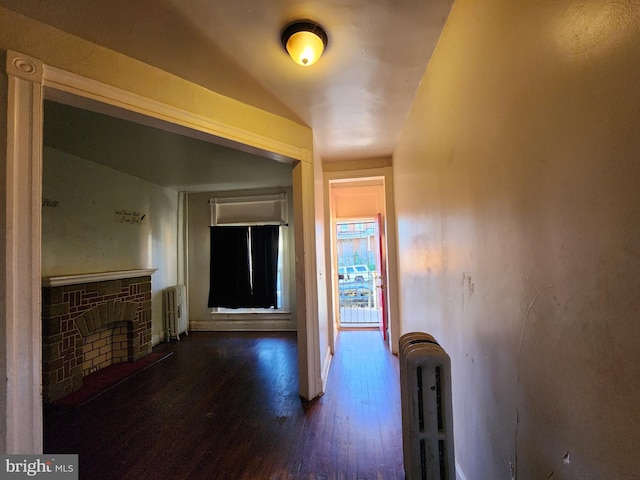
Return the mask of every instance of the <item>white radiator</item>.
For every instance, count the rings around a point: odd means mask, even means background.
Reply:
[[[400,339],[399,347],[404,465],[406,480],[456,480],[455,470],[450,358],[430,334],[414,332],[403,335]]]
[[[168,341],[174,338],[179,339],[179,335],[183,333],[188,334],[188,318],[186,304],[186,285],[175,285],[164,289],[163,294],[165,338]]]

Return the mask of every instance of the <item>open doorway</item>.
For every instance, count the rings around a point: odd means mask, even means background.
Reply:
[[[184,317],[194,330],[221,329],[212,322],[206,296],[209,288],[209,229],[211,214],[209,199],[221,190],[230,195],[234,193],[227,185],[241,189],[242,194],[275,192],[291,199],[292,165],[122,118],[45,99],[43,111],[43,150],[41,251],[43,286],[64,285],[64,293],[47,289],[43,309],[43,347],[49,354],[42,360],[44,403],[53,403],[76,391],[87,377],[118,363],[133,362],[150,353],[152,346],[171,336],[163,322],[163,290],[176,284],[185,285],[185,313],[190,302],[195,313]],[[127,316],[129,330],[106,319],[114,319],[104,314],[99,326],[77,327],[86,312],[126,305],[125,301],[145,305]],[[287,302],[287,311],[269,316],[253,313],[243,328],[269,330],[277,321],[283,330],[296,328]],[[286,237],[287,255],[293,257],[295,253],[293,234],[286,230],[279,238]],[[108,290],[108,296],[86,289],[87,278],[98,286],[97,291]],[[66,305],[71,317],[62,317],[59,304]],[[279,259],[288,266],[294,262],[280,254]],[[130,279],[150,275],[149,283]],[[288,299],[294,296],[288,289],[279,296]],[[51,327],[65,321],[69,323],[63,329]],[[56,298],[53,315],[49,297]],[[186,196],[188,207],[181,207],[181,199]],[[65,346],[81,344],[81,349]],[[123,334],[128,345],[123,347]],[[184,240],[187,248],[179,248]],[[196,269],[200,263],[207,268]],[[76,296],[82,303],[74,304]]]
[[[336,258],[338,270],[339,314],[339,328],[378,328],[382,320],[382,308],[375,290],[381,285],[380,255],[378,254],[379,234],[376,221],[371,217],[351,220],[337,221],[335,232]]]
[[[265,137],[251,129],[257,122],[243,122],[233,115],[219,119],[213,114],[225,108],[211,108],[201,115],[161,102],[165,91],[159,86],[153,91],[160,100],[144,97],[47,65],[38,60],[7,51],[8,92],[5,98],[8,112],[7,133],[7,188],[3,195],[7,205],[7,236],[5,240],[5,250],[12,253],[3,285],[6,295],[6,328],[7,378],[5,387],[7,416],[6,437],[7,451],[42,452],[42,433],[41,360],[43,356],[41,338],[41,287],[42,157],[43,125],[42,118],[43,98],[64,103],[63,99],[79,98],[79,103],[93,104],[98,99],[108,102],[108,109],[127,106],[126,113],[135,116],[143,112],[155,121],[170,120],[177,131],[193,131],[195,136],[218,137],[227,145],[241,145],[243,151],[264,152],[267,158],[287,161],[293,165],[293,188],[296,205],[305,205],[305,213],[298,209],[300,220],[295,236],[296,247],[314,235],[313,210],[313,170],[310,132],[306,141],[306,130],[300,133],[300,143],[292,145],[275,137]],[[318,395],[321,383],[316,381],[320,373],[318,356],[307,352],[317,350],[317,335],[310,334],[299,339],[299,385],[301,397],[311,399]],[[309,293],[316,284],[315,264],[305,261],[295,263],[297,278],[304,278]],[[317,319],[312,308],[301,308],[300,331],[307,332]],[[274,131],[287,138],[296,138],[297,128],[287,137],[287,123]],[[227,100],[198,91],[204,100],[213,99],[212,106]],[[303,307],[312,298],[310,294],[301,297]],[[179,88],[181,81],[174,79],[172,91]],[[146,80],[153,82],[157,73],[151,72]],[[190,92],[191,85],[185,82],[184,92]],[[277,118],[268,117],[277,125],[281,124]],[[255,114],[259,119],[262,114],[256,110]]]
[[[395,265],[393,256],[387,254],[395,248],[395,237],[388,227],[394,223],[392,204],[391,167],[372,170],[357,171],[325,172],[327,205],[327,231],[331,233],[327,243],[331,246],[330,264],[334,339],[340,329],[380,329],[381,338],[392,352],[396,354],[397,322],[395,300]]]

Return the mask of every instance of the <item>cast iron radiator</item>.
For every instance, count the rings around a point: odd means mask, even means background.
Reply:
[[[455,480],[455,471],[450,359],[447,354],[431,335],[419,332],[404,334],[400,339],[399,351],[402,413],[403,451],[405,478],[409,480]]]
[[[179,335],[183,333],[188,334],[188,322],[186,304],[186,285],[176,285],[163,289],[164,322],[165,336],[167,341],[173,338],[179,339]]]

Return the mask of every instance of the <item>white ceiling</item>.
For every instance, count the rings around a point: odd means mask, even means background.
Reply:
[[[387,157],[392,154],[415,93],[445,22],[452,0],[81,0],[0,0],[2,6],[70,33],[160,68],[220,93],[312,127],[323,162]],[[323,25],[329,37],[329,44],[324,56],[312,67],[300,67],[288,58],[280,42],[281,28],[295,19],[311,19]]]

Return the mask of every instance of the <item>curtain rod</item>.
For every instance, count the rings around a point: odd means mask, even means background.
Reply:
[[[212,198],[208,200],[208,205],[238,205],[249,204],[264,203],[283,202],[287,201],[286,197],[282,198],[267,198],[263,199],[241,200],[236,201],[232,198]]]

